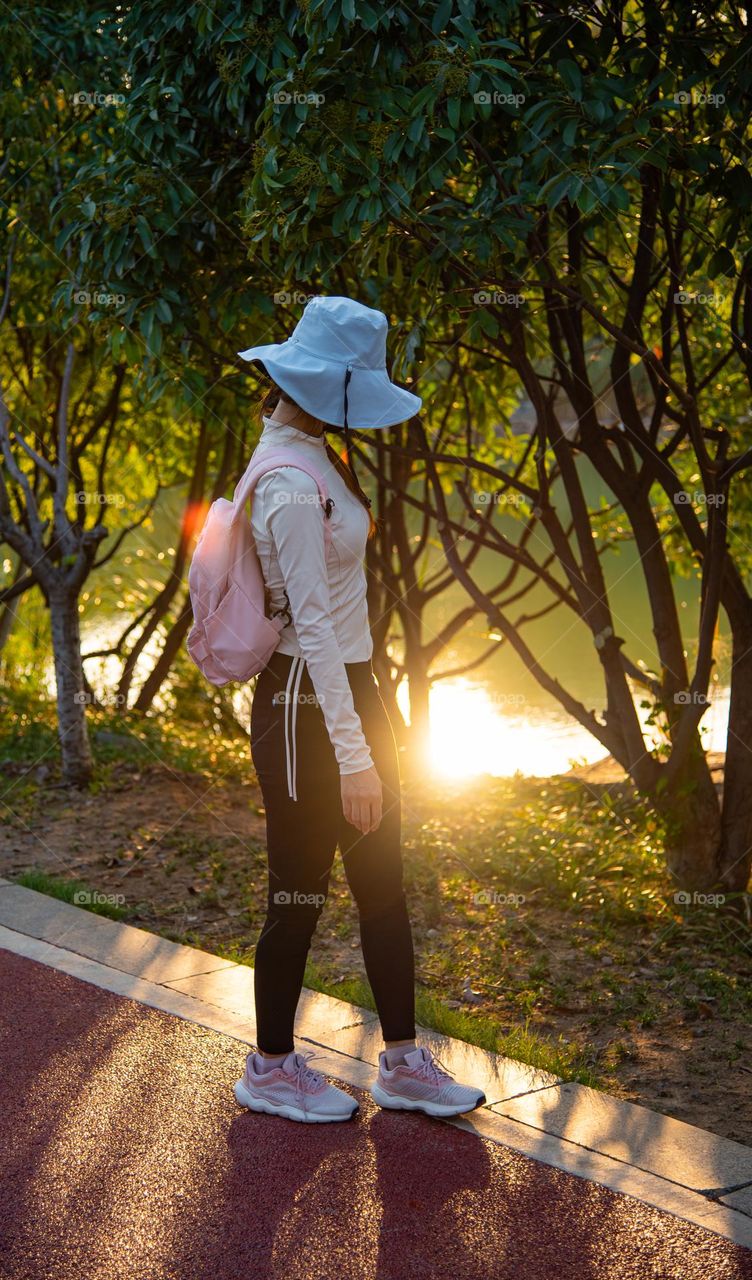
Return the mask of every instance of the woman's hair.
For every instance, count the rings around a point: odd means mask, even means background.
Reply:
[[[368,539],[372,538],[377,531],[377,525],[370,509],[370,501],[361,486],[354,472],[330,444],[326,442],[326,452],[329,459],[347,486],[365,507],[369,515],[369,526]],[[259,412],[263,416],[269,416],[280,401],[297,406],[296,402],[281,389],[276,383],[272,382],[271,386],[262,401]]]

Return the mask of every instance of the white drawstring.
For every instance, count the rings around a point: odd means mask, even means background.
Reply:
[[[295,731],[298,693],[305,663],[302,656],[295,656],[293,660],[289,671],[285,694],[284,722],[285,727],[286,766],[287,774],[288,794],[292,799],[297,800],[296,781],[296,754]]]
[[[299,665],[295,680],[293,694],[292,717],[292,767],[291,771],[292,777],[292,798],[297,802],[297,786],[296,775],[297,755],[296,728],[299,690],[305,664],[302,656],[299,660]]]

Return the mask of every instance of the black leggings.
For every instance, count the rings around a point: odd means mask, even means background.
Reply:
[[[383,787],[383,818],[377,830],[364,835],[346,821],[342,811],[339,768],[304,660],[276,652],[258,679],[252,702],[251,753],[265,803],[269,868],[268,911],[255,953],[255,994],[258,1048],[272,1055],[292,1051],[295,1014],[303,982],[307,953],[326,898],[336,847],[340,846],[347,879],[358,909],[364,963],[386,1041],[412,1039],[415,1035],[413,945],[403,886],[399,765],[393,732],[369,661],[345,665],[353,699]]]

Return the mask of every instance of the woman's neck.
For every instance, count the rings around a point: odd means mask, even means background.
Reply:
[[[293,403],[280,400],[273,411],[270,420],[281,425],[289,425],[306,434],[320,438],[324,432],[325,425],[323,421],[314,417]]]

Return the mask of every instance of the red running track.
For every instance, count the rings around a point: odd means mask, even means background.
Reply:
[[[0,1275],[11,1280],[325,1280],[693,1280],[752,1280],[752,1252],[685,1221],[421,1115],[383,1113],[360,1092],[361,1111],[355,1122],[314,1127],[240,1111],[231,1094],[246,1051],[237,1041],[119,997],[6,951],[0,951],[0,1149],[5,1153],[0,1178]]]

